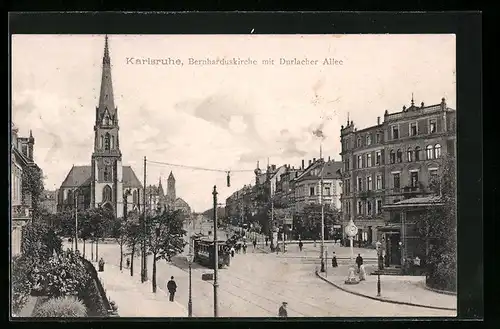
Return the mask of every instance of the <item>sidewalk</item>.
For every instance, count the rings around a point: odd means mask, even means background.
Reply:
[[[116,303],[120,317],[187,317],[187,311],[182,305],[177,302],[170,302],[166,293],[158,287],[156,295],[152,291],[151,280],[141,284],[139,276],[131,277],[128,271],[124,270],[121,272],[117,266],[106,264],[104,272],[97,272],[105,290],[108,298]],[[97,268],[97,262],[92,264]]]
[[[380,275],[381,285],[381,296],[377,297],[377,276],[367,274],[366,279],[358,284],[350,285],[344,284],[348,274],[348,266],[339,266],[337,269],[329,268],[327,274],[318,272],[317,275],[322,279],[342,290],[359,296],[397,304],[402,304],[437,309],[452,310],[456,310],[457,306],[457,296],[442,294],[426,289],[425,284],[425,277],[421,276],[404,276]],[[369,265],[366,267],[367,273],[371,273],[375,268]]]

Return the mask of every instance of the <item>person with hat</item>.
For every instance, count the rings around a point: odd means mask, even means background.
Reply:
[[[278,313],[279,317],[286,318],[287,316],[287,302],[283,302],[279,309]]]

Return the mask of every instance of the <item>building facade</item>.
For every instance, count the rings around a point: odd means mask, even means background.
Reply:
[[[12,122],[11,127],[11,166],[10,189],[11,194],[10,198],[11,204],[11,255],[14,256],[21,254],[22,229],[28,222],[32,220],[32,204],[38,201],[33,199],[25,181],[23,185],[23,180],[27,178],[27,173],[32,170],[41,171],[34,161],[34,148],[35,140],[31,132],[28,138],[18,136],[18,129]]]
[[[40,198],[41,205],[44,210],[51,214],[55,214],[57,211],[57,200],[58,190],[53,191],[47,190],[45,190]]]
[[[372,244],[382,238],[377,229],[393,219],[389,218],[390,213],[382,210],[385,205],[392,204],[411,197],[430,195],[429,182],[439,174],[441,157],[455,155],[455,111],[447,106],[444,97],[439,104],[427,106],[423,103],[416,107],[412,98],[410,107],[403,106],[402,111],[391,114],[385,110],[383,123],[377,118],[377,125],[357,131],[352,121],[341,127],[341,136],[343,171],[343,191],[341,200],[343,211],[343,222],[354,221],[359,230],[355,239],[360,244]]]
[[[111,73],[111,63],[108,44],[108,39],[106,35],[105,40],[99,101],[98,105],[95,110],[94,137],[94,148],[91,158],[91,166],[73,166],[59,189],[58,202],[58,211],[69,210],[78,205],[79,209],[102,207],[112,211],[118,219],[129,211],[140,208],[141,197],[143,192],[143,187],[131,167],[122,165],[122,154],[120,148],[118,110],[115,106]]]
[[[340,200],[341,196],[341,171],[342,163],[338,161],[319,159],[317,160],[314,158],[304,172],[295,179],[295,198],[294,202],[295,212],[298,213],[302,211],[305,205],[310,204],[324,204],[340,210],[341,206]]]

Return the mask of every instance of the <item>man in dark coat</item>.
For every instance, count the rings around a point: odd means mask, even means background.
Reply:
[[[358,267],[358,273],[360,269],[360,267],[363,263],[363,259],[360,255],[359,253],[356,259],[356,263]]]
[[[279,309],[278,313],[279,317],[286,318],[287,318],[287,311],[286,306],[287,308],[287,302],[283,302]]]
[[[177,286],[174,280],[174,278],[175,277],[171,276],[171,280],[167,282],[167,288],[169,292],[169,298],[170,302],[173,302]]]
[[[303,243],[300,239],[298,245],[299,246],[299,250],[302,251],[303,245]]]

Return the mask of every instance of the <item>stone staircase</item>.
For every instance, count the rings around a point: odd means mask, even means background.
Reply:
[[[377,270],[371,273],[371,275],[379,275],[377,274],[384,275],[402,275],[402,269],[399,267],[385,267],[381,270]]]

